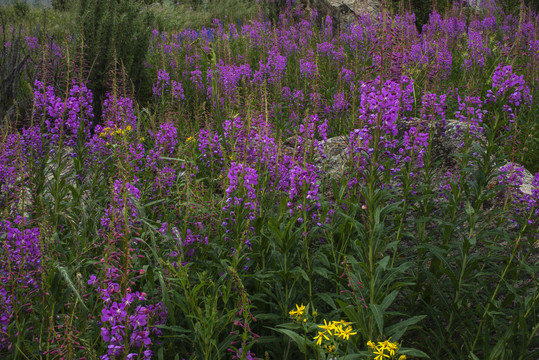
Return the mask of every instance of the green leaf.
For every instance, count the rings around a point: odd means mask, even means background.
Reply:
[[[365,359],[370,357],[371,355],[372,357],[372,353],[364,351],[358,353],[345,355],[345,356],[341,359],[346,360]]]
[[[415,316],[390,326],[386,328],[386,335],[391,337],[393,341],[398,341],[406,331],[408,327],[415,324],[424,319],[427,315],[421,315],[419,316]]]
[[[331,306],[334,310],[336,309],[336,305],[333,299],[330,294],[326,293],[320,293],[316,295],[326,303]]]
[[[72,281],[67,271],[64,267],[57,264],[55,264],[55,266],[59,271],[65,281],[71,289],[76,296],[78,300],[87,311],[89,311],[89,310],[85,304],[82,297],[78,291],[76,287]]]
[[[378,304],[369,304],[369,308],[373,316],[379,330],[379,334],[383,334],[383,328],[384,324],[383,315],[383,311],[382,307]]]
[[[319,267],[315,267],[313,271],[314,273],[319,275],[326,279],[329,279],[331,272],[325,268]]]
[[[411,348],[401,348],[398,353],[401,354],[407,355],[408,356],[413,357],[430,358],[427,354],[417,349]]]
[[[398,290],[395,290],[385,297],[384,298],[381,304],[381,307],[384,311],[388,309],[389,307],[393,302],[397,296],[399,292]]]
[[[300,273],[303,278],[306,282],[309,282],[309,277],[305,270],[298,266],[294,268],[293,271],[296,272]]]
[[[390,258],[389,256],[386,256],[378,262],[379,266],[384,270],[386,270],[387,266],[389,262]]]
[[[488,359],[491,360],[495,360],[501,358],[504,352],[503,350],[506,348],[506,344],[509,340],[511,336],[513,333],[513,328],[509,327],[502,338],[500,338],[494,347],[491,353],[489,353]]]
[[[269,329],[271,329],[287,336],[291,339],[298,345],[299,349],[302,353],[306,353],[306,347],[305,338],[301,336],[295,332],[287,329],[271,328]]]

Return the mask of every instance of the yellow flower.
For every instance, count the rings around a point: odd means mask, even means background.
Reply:
[[[374,360],[382,360],[386,358],[394,358],[395,354],[399,347],[399,343],[394,343],[388,340],[382,342],[378,342],[375,346],[375,343],[371,341],[367,342],[367,346],[370,347],[374,355],[377,355]],[[405,360],[406,357],[403,358],[398,360]]]
[[[353,335],[357,334],[357,332],[353,332],[353,330],[351,326],[348,326],[345,330],[341,330],[339,337],[340,337],[345,340],[349,340],[349,338],[352,334]]]
[[[373,354],[377,355],[375,358],[375,360],[382,360],[385,358],[390,358],[390,355],[384,353],[384,349],[382,348],[376,348],[373,352]]]
[[[305,309],[305,305],[301,304],[303,305],[299,306],[296,303],[296,310],[291,310],[289,313],[290,316],[294,317],[296,321],[300,321],[300,320],[304,313]]]
[[[141,137],[140,140],[143,141],[146,139],[143,137]]]
[[[380,341],[379,346],[381,346],[382,350],[388,350],[390,355],[393,356],[395,355],[395,352],[398,348],[398,343],[393,343],[387,340],[383,341],[385,342],[381,342]]]
[[[318,331],[318,335],[314,337],[313,341],[314,340],[317,340],[316,343],[319,347],[321,344],[323,339],[329,340],[328,336],[323,332]]]
[[[398,360],[406,360],[407,359],[406,355],[401,355]]]
[[[126,131],[131,131],[132,128],[129,124],[126,128]]]
[[[334,326],[333,322],[330,322],[329,325],[325,319],[324,320],[324,325],[318,325],[318,327],[328,332],[329,335],[332,335],[332,331],[334,330]]]
[[[331,352],[335,351],[335,345],[326,345],[325,348],[327,351],[331,353]]]
[[[194,141],[194,137],[189,137],[186,139],[186,143],[188,143],[192,141]]]

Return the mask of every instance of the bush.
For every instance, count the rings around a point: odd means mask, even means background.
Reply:
[[[20,109],[24,110],[30,103],[30,98],[24,98],[22,95],[21,86],[26,73],[29,57],[24,39],[21,34],[21,30],[14,26],[11,31],[2,32],[2,40],[3,46],[0,52],[0,129],[4,124],[4,122],[14,118]],[[0,27],[3,29],[8,29],[4,14],[0,12]]]
[[[136,93],[142,99],[148,90],[141,87],[144,82],[145,73],[143,64],[148,50],[152,19],[150,14],[142,10],[140,3],[134,0],[117,0],[113,1],[101,0],[92,1],[81,0],[79,9],[82,31],[85,43],[84,60],[89,69],[90,86],[95,97],[96,115],[100,116],[102,103],[109,88],[107,83],[113,69],[117,64],[119,69],[124,69],[133,85]]]
[[[74,4],[74,0],[53,0],[52,3],[53,8],[57,10],[65,11],[71,9]]]
[[[29,12],[29,6],[26,2],[22,2],[16,1],[14,5],[14,9],[17,16],[22,17],[26,17],[26,16]]]

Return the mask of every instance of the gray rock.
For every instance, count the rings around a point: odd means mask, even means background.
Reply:
[[[334,25],[343,28],[348,24],[357,22],[358,16],[366,13],[375,16],[378,14],[380,7],[380,0],[301,0],[301,3],[305,9],[309,11],[316,10],[318,14],[318,19],[323,22],[327,15],[335,19]]]
[[[520,192],[523,194],[527,195],[531,195],[534,188],[533,184],[532,183],[534,179],[534,175],[520,164],[511,162],[507,162],[504,166],[511,166],[512,164],[512,168],[516,170],[517,169],[523,168],[522,174],[523,173],[522,183],[519,187]],[[501,167],[497,169],[499,172],[502,167]]]
[[[324,145],[324,153],[327,158],[323,159],[318,156],[314,159],[319,162],[321,167],[330,178],[338,180],[342,177],[346,163],[348,160],[348,137],[344,135],[327,139]]]

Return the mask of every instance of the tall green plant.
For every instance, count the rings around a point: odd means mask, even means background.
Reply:
[[[81,0],[78,8],[81,30],[87,46],[84,51],[84,58],[89,71],[88,77],[94,96],[96,115],[99,116],[101,112],[101,105],[109,88],[108,82],[115,63],[118,62],[126,71],[138,97],[143,100],[148,96],[150,89],[144,86],[146,78],[144,63],[148,49],[152,20],[152,16],[141,8],[140,3],[134,0],[116,0],[112,1],[100,0],[93,1]]]

